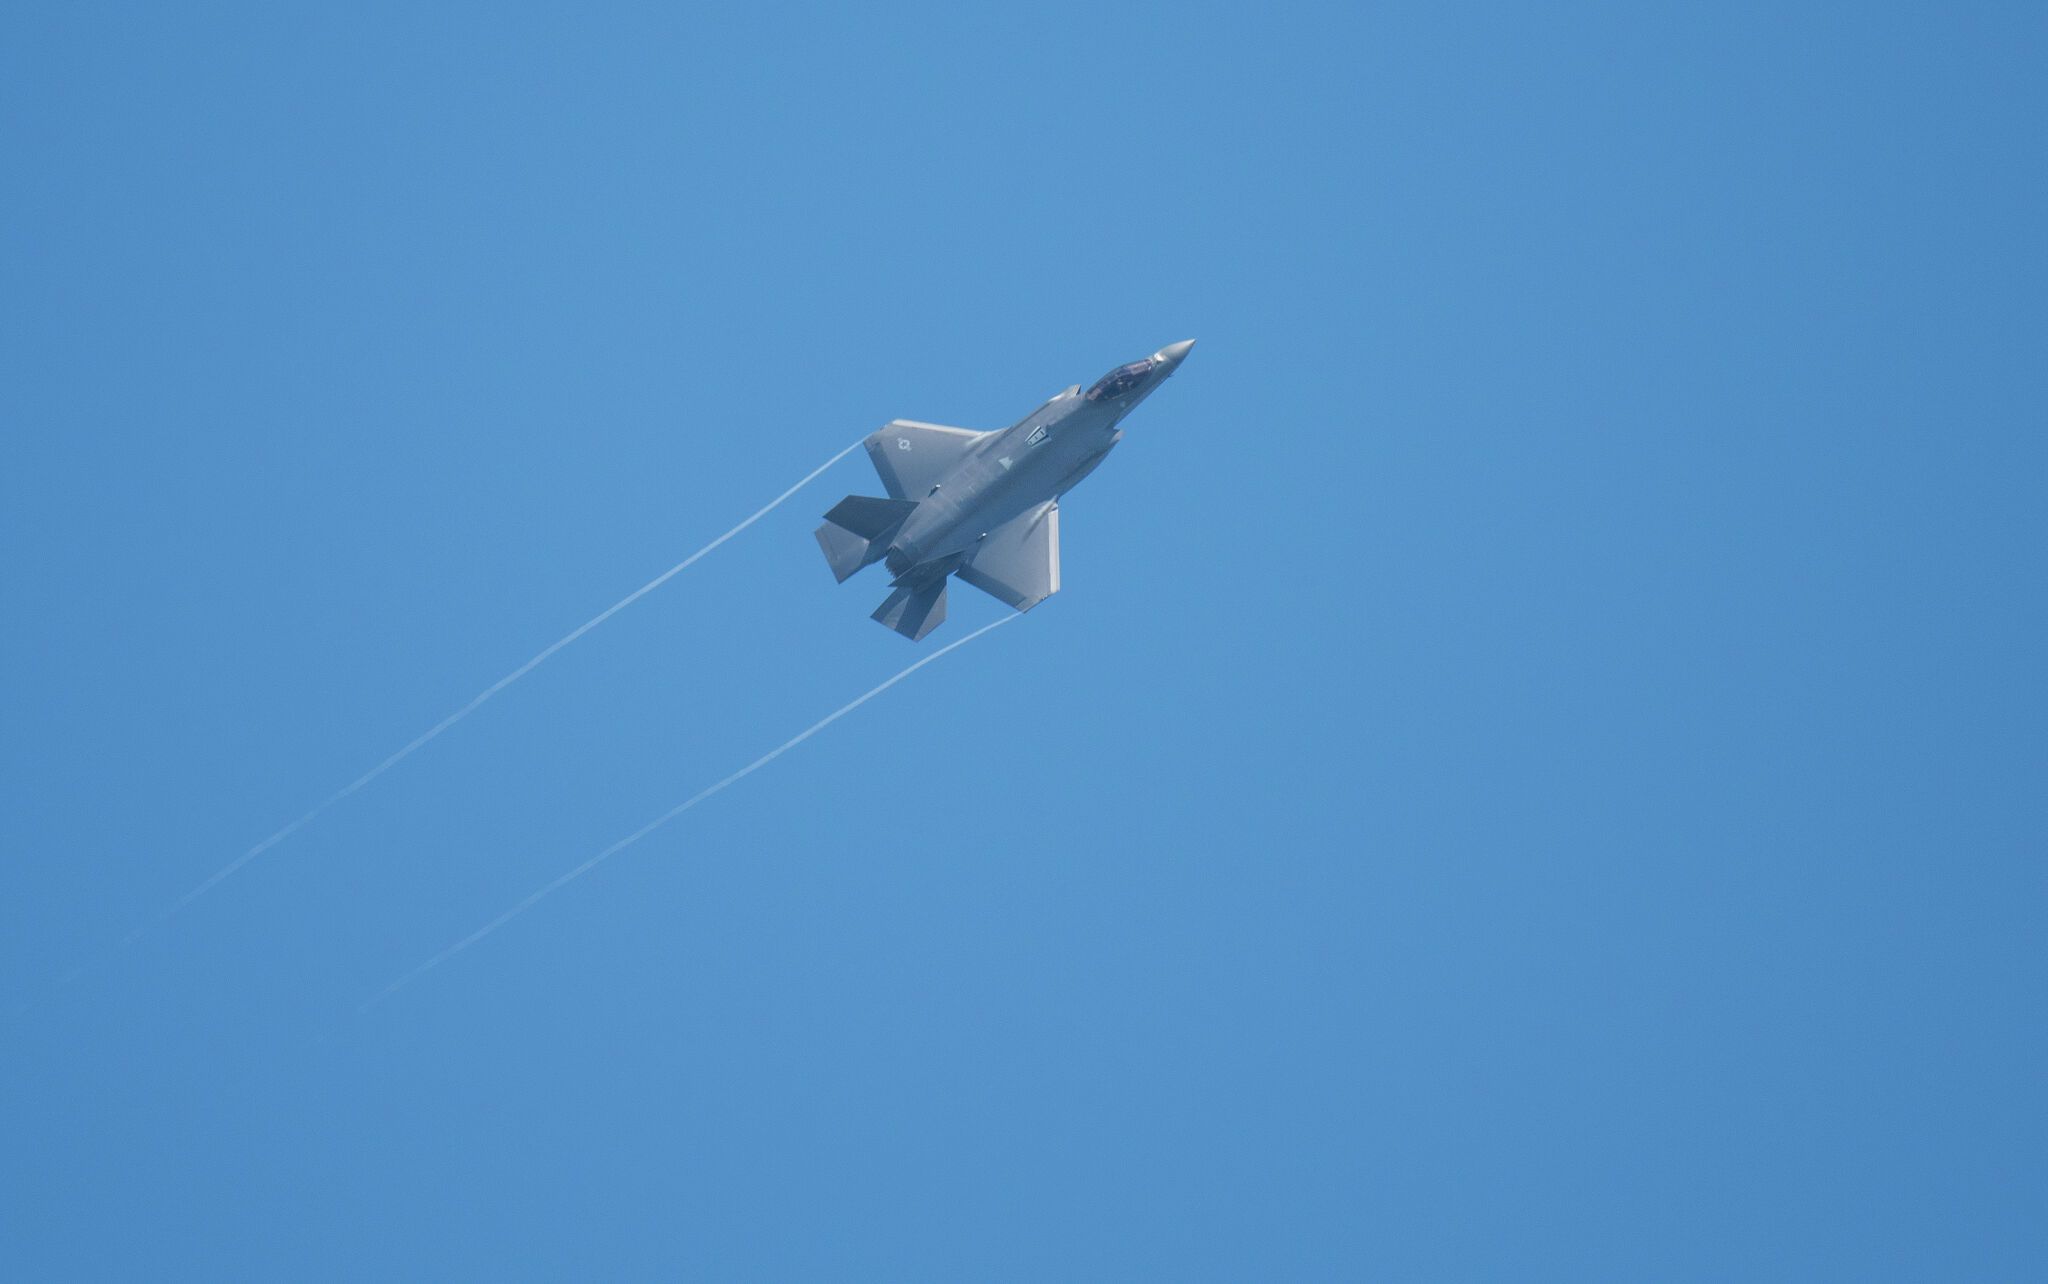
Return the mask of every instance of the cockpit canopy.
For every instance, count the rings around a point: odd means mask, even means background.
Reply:
[[[1096,383],[1086,394],[1087,399],[1098,401],[1114,398],[1130,391],[1142,383],[1153,367],[1153,363],[1148,359],[1125,365],[1111,372]]]

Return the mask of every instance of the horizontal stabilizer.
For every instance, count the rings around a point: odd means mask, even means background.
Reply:
[[[947,579],[942,576],[921,588],[905,587],[894,591],[874,613],[872,618],[913,641],[920,641],[945,620]]]
[[[837,581],[842,583],[852,575],[884,554],[880,546],[830,522],[818,526],[814,534],[829,563]]]
[[[828,513],[826,523],[817,528],[814,534],[838,581],[842,582],[864,567],[883,558],[895,534],[916,505],[910,501],[851,495],[845,498]]]

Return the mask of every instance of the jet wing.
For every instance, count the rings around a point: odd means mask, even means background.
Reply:
[[[894,420],[866,438],[866,448],[891,498],[923,500],[940,480],[962,462],[973,446],[989,433],[906,420]]]
[[[961,579],[1022,612],[1031,608],[1060,589],[1059,512],[1056,499],[1034,508],[989,532],[977,547],[970,561],[956,572]]]

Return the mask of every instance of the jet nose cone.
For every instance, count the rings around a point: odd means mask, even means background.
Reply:
[[[1164,364],[1170,369],[1179,365],[1196,343],[1191,339],[1168,345],[1157,352],[1154,359]]]

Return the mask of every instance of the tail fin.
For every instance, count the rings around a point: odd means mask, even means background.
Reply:
[[[913,641],[920,641],[945,620],[947,577],[941,576],[924,586],[898,588],[874,613],[872,618]]]
[[[863,567],[881,559],[894,535],[917,505],[915,501],[849,495],[826,514],[826,524],[819,527],[814,534],[838,581],[842,582]]]
[[[836,579],[841,583],[880,556],[876,545],[833,524],[827,523],[817,528],[814,534],[831,567]]]

